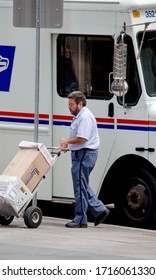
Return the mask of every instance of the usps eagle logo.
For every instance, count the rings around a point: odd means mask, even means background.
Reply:
[[[11,80],[13,67],[14,61],[15,50],[15,46],[1,46],[0,44],[0,91],[7,92],[11,91],[10,90]]]
[[[8,68],[9,64],[9,59],[7,58],[3,58],[5,57],[0,56],[0,72],[4,71]]]

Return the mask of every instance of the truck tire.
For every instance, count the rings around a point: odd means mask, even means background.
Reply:
[[[132,169],[124,172],[121,176],[118,182],[118,186],[116,188],[117,192],[116,193],[116,197],[115,206],[117,213],[120,218],[126,225],[145,228],[156,228],[156,178],[152,172],[143,167],[137,166],[136,167],[132,167]]]
[[[3,225],[8,225],[13,221],[14,217],[15,216],[9,216],[5,215],[7,216],[1,216],[0,214],[0,224]]]
[[[32,228],[36,228],[41,224],[42,218],[42,212],[40,208],[34,206],[30,206],[32,207],[27,208],[24,214],[24,221],[27,227]]]

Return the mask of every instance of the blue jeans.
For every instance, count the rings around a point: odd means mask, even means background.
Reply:
[[[87,217],[86,213],[88,209],[89,210],[95,218],[101,214],[106,208],[104,204],[98,199],[89,185],[89,176],[95,165],[98,155],[98,150],[84,149],[80,149],[82,150],[72,151],[71,155],[72,161],[72,168],[71,168],[73,184],[74,193],[76,205],[75,206],[75,218],[72,220],[78,224],[87,224]]]

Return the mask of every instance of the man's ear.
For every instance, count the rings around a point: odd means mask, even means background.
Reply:
[[[83,101],[80,101],[79,104],[82,108],[83,106]]]

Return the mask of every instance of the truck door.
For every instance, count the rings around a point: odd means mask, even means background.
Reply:
[[[113,55],[114,41],[112,36],[77,35],[61,34],[56,39],[57,51],[56,59],[57,79],[57,86],[52,90],[56,93],[53,96],[53,144],[57,146],[61,137],[68,137],[69,133],[69,128],[72,118],[72,117],[68,109],[68,101],[67,96],[71,91],[80,90],[85,93],[87,100],[87,105],[96,117],[99,131],[101,144],[100,143],[99,155],[95,170],[91,178],[92,186],[96,194],[98,194],[107,165],[114,141],[115,135],[114,131],[115,127],[114,102],[117,99],[109,91],[109,74],[113,69]],[[59,161],[53,168],[53,197],[65,197],[69,198],[73,197],[70,169],[70,153],[67,153],[61,157]]]
[[[155,137],[156,113],[156,64],[156,30],[151,30],[153,31],[146,31],[144,38],[140,55],[140,59],[141,61],[146,90],[149,101],[149,111],[148,118],[149,116],[149,121],[148,125],[149,125],[148,131],[149,135],[149,142],[147,147],[145,147],[148,153],[148,157],[149,161],[156,165],[155,154],[155,145],[156,141]],[[138,35],[138,43],[140,43],[142,38],[143,34],[141,31]]]

